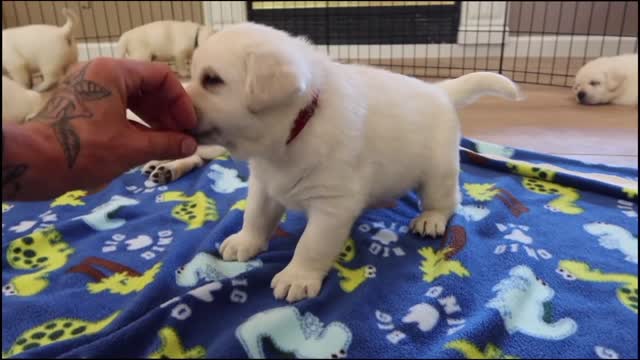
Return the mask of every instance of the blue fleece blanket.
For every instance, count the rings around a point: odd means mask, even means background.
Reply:
[[[224,156],[166,186],[153,186],[135,169],[121,176],[102,192],[88,196],[84,190],[72,191],[52,201],[32,203],[3,203],[2,246],[2,345],[3,357],[318,357],[543,358],[567,357],[638,358],[638,223],[637,170],[596,165],[463,139],[461,148],[462,170],[460,182],[463,201],[442,239],[423,239],[408,232],[408,223],[419,211],[417,194],[411,192],[385,207],[365,211],[357,221],[318,298],[291,304],[273,299],[270,279],[288,263],[307,220],[302,213],[288,212],[278,228],[268,250],[249,262],[223,262],[216,250],[224,239],[241,228],[247,186],[248,166]]]

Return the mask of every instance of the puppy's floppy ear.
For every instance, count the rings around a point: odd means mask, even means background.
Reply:
[[[611,67],[605,74],[606,76],[606,86],[609,91],[613,92],[617,89],[623,84],[626,79],[626,74],[620,69]]]
[[[304,92],[307,88],[310,75],[307,67],[292,50],[280,49],[256,49],[249,52],[246,58],[246,77],[245,90],[247,98],[247,105],[250,111],[255,113],[281,104],[291,97]]]

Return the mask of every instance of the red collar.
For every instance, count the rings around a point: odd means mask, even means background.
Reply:
[[[289,136],[286,142],[287,145],[291,143],[299,134],[307,124],[311,118],[313,116],[318,105],[318,100],[319,96],[318,92],[314,92],[311,102],[300,111],[295,119],[293,127],[290,132]]]

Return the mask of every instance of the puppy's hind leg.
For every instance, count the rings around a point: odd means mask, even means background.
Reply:
[[[6,70],[11,78],[23,86],[28,89],[32,89],[32,79],[31,74],[26,65],[16,66],[8,68]]]
[[[37,85],[34,89],[39,92],[44,92],[49,90],[56,85],[63,75],[63,69],[58,67],[59,68],[46,68],[42,69],[43,81]]]
[[[425,174],[421,182],[419,189],[422,203],[422,213],[412,220],[410,226],[413,232],[424,236],[428,235],[432,237],[443,235],[446,229],[447,223],[449,219],[453,214],[460,201],[460,197],[458,181],[459,168],[456,155],[455,162],[449,160],[449,164],[438,164],[438,166],[428,170]]]

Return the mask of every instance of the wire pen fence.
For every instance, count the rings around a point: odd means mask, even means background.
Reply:
[[[518,82],[548,85],[571,86],[574,75],[581,66],[593,58],[638,52],[638,3],[634,1],[525,1],[521,2],[489,1],[470,2],[460,1],[2,1],[3,28],[45,23],[55,25],[63,24],[62,8],[70,8],[80,16],[81,22],[74,29],[82,60],[103,56],[114,56],[116,41],[122,33],[132,28],[154,21],[163,20],[193,21],[221,29],[228,25],[244,21],[255,21],[310,38],[317,47],[341,62],[369,64],[424,79],[454,77],[475,71],[495,71],[508,76]]]

